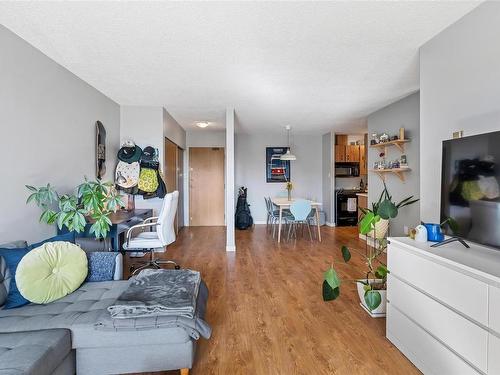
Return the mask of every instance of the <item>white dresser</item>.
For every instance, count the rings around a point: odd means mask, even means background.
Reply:
[[[390,238],[388,249],[388,299],[386,336],[425,374],[448,375],[477,374],[500,375],[500,252],[473,244],[469,250],[457,242],[437,248],[430,248],[431,243],[419,243],[407,238]]]

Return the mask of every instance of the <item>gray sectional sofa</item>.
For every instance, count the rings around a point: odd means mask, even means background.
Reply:
[[[83,375],[116,374],[138,372],[149,372],[191,368],[195,354],[196,342],[192,332],[180,325],[152,323],[148,326],[129,325],[123,329],[100,329],[99,323],[108,312],[107,307],[113,304],[122,292],[127,288],[129,281],[87,282],[70,295],[46,305],[29,304],[18,308],[0,310],[0,375],[29,374],[43,375],[47,374],[79,374]],[[208,293],[207,286],[203,282],[200,287],[197,303],[197,314],[200,318],[204,317]]]

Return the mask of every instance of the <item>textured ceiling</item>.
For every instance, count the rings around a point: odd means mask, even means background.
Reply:
[[[280,131],[284,125],[291,124],[295,131],[322,132],[332,129],[356,130],[364,125],[363,118],[369,113],[418,89],[418,47],[479,4],[475,2],[425,2],[62,2],[0,2],[0,22],[59,63],[120,104],[164,106],[186,128],[192,128],[195,121],[208,120],[223,126],[225,107],[235,106],[241,131]]]

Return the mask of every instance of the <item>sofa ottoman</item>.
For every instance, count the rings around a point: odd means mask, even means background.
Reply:
[[[91,282],[85,283],[73,293],[49,304],[43,305],[31,304],[10,310],[0,310],[0,332],[39,331],[50,329],[66,329],[71,331],[71,347],[76,350],[76,372],[80,375],[94,375],[139,372],[149,372],[192,368],[196,347],[196,341],[190,335],[189,331],[179,326],[169,327],[159,327],[154,325],[148,328],[141,327],[123,330],[99,330],[96,326],[103,314],[108,315],[107,309],[127,288],[130,281],[125,281]],[[204,318],[208,297],[208,289],[203,281],[198,294],[197,312],[199,317]]]
[[[71,348],[71,338],[70,331],[65,329],[55,329],[31,332],[0,333],[0,375],[65,375],[74,374],[75,364],[75,355]]]

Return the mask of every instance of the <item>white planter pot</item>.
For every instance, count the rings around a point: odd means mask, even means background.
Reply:
[[[368,232],[368,236],[373,238],[376,236],[377,240],[378,239],[386,238],[385,237],[388,231],[389,225],[389,220],[385,219],[381,219],[376,223],[375,224],[375,230],[376,231],[372,230]]]
[[[381,296],[381,302],[379,306],[374,310],[370,311],[370,310],[366,304],[364,297],[365,292],[363,287],[365,286],[361,282],[357,282],[357,289],[361,307],[373,318],[386,317],[387,290],[378,290]],[[380,279],[370,279],[367,281],[371,284],[375,282],[380,282]],[[367,280],[358,280],[364,282]]]

